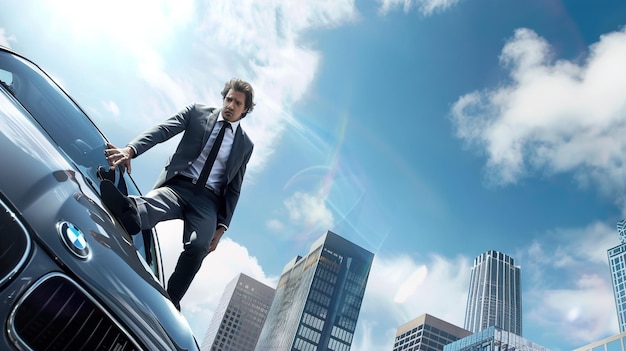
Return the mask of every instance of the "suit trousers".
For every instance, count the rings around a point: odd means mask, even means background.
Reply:
[[[207,188],[199,194],[194,193],[193,184],[181,177],[176,177],[166,182],[163,186],[152,190],[144,196],[138,197],[133,197],[136,203],[140,219],[141,230],[153,228],[158,222],[174,219],[180,219],[184,220],[183,239],[183,250],[179,257],[177,264],[168,282],[167,291],[175,306],[180,309],[180,301],[188,289],[193,279],[199,270],[203,260],[208,254],[208,249],[217,227],[217,220],[218,196]]]

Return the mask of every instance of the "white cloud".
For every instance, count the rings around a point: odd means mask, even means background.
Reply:
[[[275,232],[279,232],[285,229],[285,224],[280,221],[276,219],[271,219],[266,222],[266,226],[270,231]]]
[[[396,328],[390,328],[390,325],[382,321],[381,318],[375,318],[363,320],[365,318],[361,317],[355,333],[352,345],[352,349],[362,351],[392,350],[396,332]]]
[[[416,293],[428,275],[428,270],[426,266],[421,266],[411,274],[406,279],[398,288],[393,299],[394,302],[400,304],[405,303],[410,296]]]
[[[431,255],[426,262],[419,262],[405,254],[394,257],[375,256],[368,281],[353,345],[353,349],[367,351],[391,349],[397,327],[425,313],[430,314],[462,328],[463,324],[469,280],[470,262],[465,256],[449,259],[436,255]]]
[[[201,342],[209,325],[215,309],[226,285],[234,279],[239,273],[243,273],[273,288],[277,285],[278,277],[270,277],[266,275],[256,258],[250,255],[247,249],[234,241],[226,235],[220,242],[217,249],[206,257],[201,268],[194,279],[188,291],[181,302],[181,307],[183,314],[189,322],[197,338]],[[161,247],[165,278],[166,283],[173,271],[182,248],[182,221],[174,220],[159,223],[156,227],[159,233],[159,242]]]
[[[120,110],[118,106],[114,101],[110,100],[108,101],[104,101],[103,100],[102,105],[105,111],[109,112],[110,116],[117,117],[119,117],[120,113]]]
[[[626,73],[626,29],[603,35],[598,42],[590,47],[588,57],[581,63],[563,60],[553,60],[549,44],[530,29],[518,29],[504,47],[500,58],[503,65],[510,70],[510,81],[495,88],[469,93],[459,98],[452,108],[452,115],[458,137],[486,153],[490,180],[498,184],[512,184],[534,171],[542,171],[548,174],[568,172],[573,172],[581,185],[594,184],[618,201],[616,194],[622,194],[626,188],[626,140],[622,137],[626,131],[626,91],[623,87]]]
[[[194,0],[161,0],[156,3],[150,0],[137,0],[130,2],[122,0],[112,0],[104,2],[86,2],[79,0],[55,0],[53,1],[42,1],[39,7],[46,16],[56,16],[63,21],[63,25],[68,26],[74,39],[84,42],[94,41],[114,41],[118,50],[139,52],[148,47],[156,47],[170,40],[176,32],[190,22],[194,15]]]
[[[618,245],[617,230],[602,223],[593,223],[584,228],[554,230],[532,244],[523,252],[519,253],[523,276],[529,278],[521,283],[525,286],[524,304],[529,312],[524,315],[524,325],[537,328],[556,339],[568,340],[572,346],[577,346],[597,340],[605,336],[617,333],[617,322],[607,257],[607,249]]]
[[[533,242],[524,255],[528,257],[528,261],[535,266],[544,265],[549,265],[557,268],[570,269],[574,271],[579,271],[586,265],[590,263],[596,265],[608,267],[607,254],[607,249],[616,246],[619,242],[616,227],[600,222],[596,222],[582,228],[568,229],[556,229],[548,232],[546,236],[541,239],[541,243],[538,241]],[[545,252],[545,247],[550,247],[550,252]]]
[[[434,14],[436,12],[444,11],[457,4],[460,0],[379,0],[381,5],[379,10],[382,14],[386,14],[393,9],[398,7],[402,7],[402,9],[406,14],[414,6],[418,7],[420,13],[426,16]]]
[[[321,228],[323,229],[332,228],[334,220],[332,213],[327,207],[325,197],[319,195],[297,192],[283,202],[289,212],[290,219],[295,223],[302,224],[308,228]]]
[[[4,28],[0,28],[0,46],[11,48],[10,41],[16,41],[16,40],[15,36],[7,36],[6,31]]]
[[[464,257],[450,259],[437,255],[431,255],[427,262],[418,262],[406,255],[395,257],[375,257],[368,284],[364,306],[364,310],[377,309],[392,314],[397,321],[404,323],[423,313],[428,313],[455,324],[462,325],[465,311],[466,298],[469,281],[470,261]],[[407,283],[407,277],[418,277],[411,281],[414,285]]]
[[[558,339],[567,340],[570,345],[575,346],[589,343],[619,332],[613,295],[612,295],[610,282],[606,278],[609,273],[600,275],[582,275],[575,280],[575,285],[570,288],[535,290],[525,296],[525,301],[532,307],[524,317],[526,322],[543,328],[546,334],[551,334]]]

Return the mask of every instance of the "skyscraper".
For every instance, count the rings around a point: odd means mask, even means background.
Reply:
[[[232,280],[226,287],[214,314],[201,347],[202,351],[237,351],[254,350],[274,295],[275,290],[260,282],[242,273]]]
[[[475,333],[492,326],[496,327],[502,330],[514,333],[520,336],[522,335],[522,307],[521,286],[520,267],[515,265],[512,257],[496,251],[490,250],[475,258],[471,273],[464,328]]]
[[[394,345],[392,351],[443,351],[444,346],[471,334],[469,331],[435,317],[428,314],[424,314],[401,326],[397,330]]]
[[[621,332],[626,332],[626,249],[626,220],[622,220],[616,224],[620,243],[621,244],[607,251],[609,263],[616,306],[620,333]]]
[[[369,273],[373,258],[373,254],[332,232],[328,231],[312,245],[308,254],[304,257],[297,256],[284,267],[271,308],[257,344],[256,351],[286,351],[296,350],[309,351],[322,350],[345,351],[350,349]]]

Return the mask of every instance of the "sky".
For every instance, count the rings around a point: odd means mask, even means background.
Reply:
[[[235,76],[253,83],[257,107],[240,123],[256,144],[232,224],[215,252],[209,255],[182,303],[182,311],[201,344],[224,287],[242,271],[274,288],[283,268],[294,256],[307,254],[312,243],[329,229],[375,254],[353,344],[352,350],[392,350],[396,328],[426,312],[462,327],[473,258],[490,249],[509,254],[521,268],[523,293],[523,337],[553,350],[570,350],[619,332],[606,251],[619,244],[615,223],[626,216],[626,138],[626,68],[626,2],[618,0],[391,0],[367,1],[333,0],[303,1],[151,0],[91,2],[76,0],[0,1],[0,42],[37,62],[73,96],[113,143],[122,147],[136,135],[193,102],[221,106],[220,91],[226,81]],[[174,139],[133,160],[132,175],[142,192],[150,190],[178,139]],[[179,220],[157,225],[166,275],[170,274],[182,247]]]

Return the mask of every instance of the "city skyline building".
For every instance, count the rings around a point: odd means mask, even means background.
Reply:
[[[289,351],[293,350],[310,351],[321,350],[344,351],[350,350],[374,254],[330,231],[328,231],[314,243],[305,257],[297,256],[284,266],[267,319],[256,347],[257,351]]]
[[[582,346],[572,351],[626,351],[626,332],[622,332],[622,333],[609,337],[596,341],[584,346]]]
[[[626,220],[623,219],[617,223],[617,230],[620,243],[619,245],[608,250],[607,253],[609,264],[616,308],[620,333],[621,332],[626,332],[626,248]]]
[[[464,327],[472,333],[476,333],[493,326],[506,331],[522,336],[522,296],[520,267],[516,266],[512,257],[491,249],[475,258],[471,272]]]
[[[214,313],[201,347],[201,351],[233,351],[254,350],[273,299],[276,290],[244,274],[240,273],[226,286]]]
[[[444,351],[500,351],[504,350],[511,351],[550,351],[550,349],[526,339],[515,333],[500,329],[494,326],[490,326],[482,331],[475,333],[444,346]]]
[[[404,324],[397,328],[396,335],[392,351],[443,351],[444,346],[471,334],[469,331],[428,314],[424,314]]]

